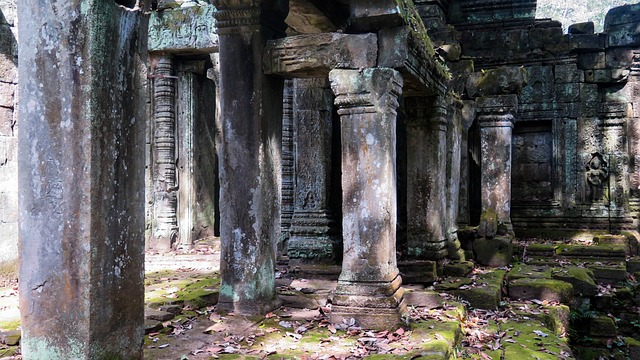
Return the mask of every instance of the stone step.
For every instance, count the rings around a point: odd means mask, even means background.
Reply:
[[[510,280],[508,284],[508,293],[510,298],[524,300],[536,300],[554,302],[558,302],[568,304],[573,300],[573,286],[569,283],[559,280],[540,278],[519,278],[521,279]]]
[[[434,286],[434,290],[445,292],[468,302],[471,308],[494,310],[499,307],[502,300],[502,285],[505,277],[506,271],[499,269],[493,269],[482,273],[478,273],[467,277],[459,278],[449,278],[442,282]]]

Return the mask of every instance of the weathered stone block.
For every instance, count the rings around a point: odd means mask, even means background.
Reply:
[[[472,271],[474,267],[474,263],[469,261],[465,261],[463,262],[449,263],[444,266],[444,270],[443,272],[445,276],[456,276],[460,277],[462,276],[466,276]]]
[[[590,21],[591,22],[587,22],[577,23],[573,24],[568,27],[568,33],[571,34],[591,35],[594,34],[594,23]]]
[[[14,135],[13,124],[14,126],[13,119],[13,110],[9,108],[0,107],[0,136],[5,136],[9,137]]]
[[[216,33],[216,29],[214,16],[215,8],[212,4],[204,6],[194,6],[185,8],[181,8],[159,12],[152,12],[149,21],[149,40],[148,47],[149,51],[175,52],[186,51],[190,52],[199,51],[203,53],[209,53],[217,51],[218,47],[218,37]]]
[[[604,25],[604,31],[608,36],[608,46],[613,47],[621,47],[626,46],[630,47],[640,45],[640,32],[636,31],[640,22],[640,4],[635,4],[633,5],[625,5],[611,9],[606,15]]]
[[[439,52],[444,54],[445,59],[449,61],[456,61],[460,60],[461,52],[462,52],[461,47],[459,44],[444,44],[439,47]]]
[[[420,283],[418,284],[432,283],[438,279],[437,264],[435,261],[425,260],[412,260],[408,261],[402,261],[398,263],[398,266],[404,283]]]
[[[554,70],[555,80],[556,83],[561,83],[584,82],[584,72],[578,69],[576,64],[563,64],[561,65],[556,65]]]
[[[605,52],[592,52],[580,53],[578,56],[578,68],[583,70],[594,69],[603,69],[607,66]]]
[[[577,52],[584,52],[586,51],[590,52],[595,51],[604,51],[606,39],[606,35],[602,34],[586,35],[580,35],[568,34],[569,46],[570,51]]]
[[[508,286],[509,292],[509,296],[516,299],[529,300],[537,299],[543,301],[552,301],[564,303],[569,303],[573,298],[573,286],[566,282],[557,280],[543,279],[533,279],[523,278],[510,281]]]
[[[547,266],[538,265],[534,265],[518,264],[513,267],[508,273],[508,278],[510,281],[522,278],[543,278],[550,279],[552,272],[552,268]]]
[[[520,92],[523,86],[527,84],[529,78],[529,74],[526,68],[522,67],[502,67],[497,69],[484,70],[480,72],[476,72],[470,75],[466,84],[467,94],[472,98],[494,95],[511,94]]]
[[[2,81],[15,83],[17,82],[17,63],[16,59],[12,56],[7,54],[0,53],[0,79],[4,79]]]
[[[365,34],[359,35],[336,33],[327,33],[323,34],[317,34],[293,36],[281,39],[269,41],[265,49],[263,61],[265,73],[280,75],[286,77],[327,77],[329,72],[334,68],[347,69],[358,69],[375,67],[378,55],[378,40],[376,34]]]
[[[574,102],[578,100],[580,96],[580,85],[582,84],[576,83],[556,83],[555,88],[556,98],[558,102]]]
[[[490,239],[486,238],[477,239],[474,243],[474,247],[475,257],[478,262],[479,263],[486,266],[499,267],[506,266],[511,262],[513,253],[513,247],[510,236],[501,236]]]
[[[166,321],[170,320],[174,318],[175,314],[170,312],[158,310],[150,309],[146,308],[144,311],[145,315],[145,319],[160,321]]]
[[[590,319],[589,324],[589,335],[596,337],[607,337],[612,338],[617,336],[617,329],[615,324],[614,319],[604,315],[600,315]]]
[[[350,29],[361,32],[370,31],[379,29],[399,26],[403,24],[403,19],[397,1],[391,0],[355,0],[350,2]]]
[[[624,48],[607,48],[606,53],[606,68],[630,68],[633,63],[634,53],[632,49]]]
[[[593,238],[593,243],[597,245],[614,245],[622,247],[625,249],[625,254],[630,256],[630,251],[629,240],[626,236],[622,235],[617,235],[607,234],[605,235],[598,235]]]
[[[552,272],[552,278],[558,280],[564,281],[573,285],[574,295],[588,297],[595,296],[598,292],[597,286],[594,280],[593,272],[589,269],[577,267],[565,267],[561,269],[557,269]]]
[[[9,108],[13,108],[15,103],[14,102],[14,96],[16,85],[11,83],[0,82],[0,107]]]
[[[438,292],[427,290],[416,290],[412,291],[405,291],[405,301],[407,304],[407,306],[424,307],[431,309],[440,307],[444,304],[442,298]]]
[[[10,346],[15,346],[19,344],[21,337],[21,331],[19,330],[13,330],[9,331],[0,331],[0,344],[2,344]]]
[[[561,42],[563,37],[562,27],[549,27],[547,28],[534,28],[529,31],[529,47],[533,49],[540,48],[546,48],[549,44],[553,44]]]
[[[497,213],[488,209],[487,211],[483,212],[481,216],[480,223],[478,230],[478,236],[485,238],[494,238],[497,234],[498,222]]]

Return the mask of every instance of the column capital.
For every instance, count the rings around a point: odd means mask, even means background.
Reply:
[[[385,112],[397,115],[398,99],[402,91],[403,79],[401,75],[398,71],[388,68],[368,68],[363,70],[344,70],[340,69],[332,70],[329,74],[329,78],[333,92],[336,96],[335,100],[335,104],[338,108],[338,115],[349,115]]]
[[[215,12],[216,26],[220,35],[241,32],[257,31],[260,24],[260,18],[261,12],[260,5],[262,1],[258,0],[214,0],[213,3],[218,10]]]
[[[445,97],[440,96],[434,96],[430,97],[404,97],[404,107],[406,115],[406,125],[410,127],[421,126],[427,126],[431,124],[438,125],[441,131],[446,131],[448,108]]]
[[[476,100],[477,116],[478,122],[480,127],[513,127],[513,125],[518,106],[518,100],[517,95],[500,95],[496,96],[491,96],[481,97]]]

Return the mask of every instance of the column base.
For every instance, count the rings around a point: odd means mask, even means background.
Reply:
[[[332,323],[340,323],[354,319],[357,326],[367,329],[380,330],[391,330],[403,325],[403,317],[406,313],[406,305],[404,301],[404,290],[401,286],[402,280],[399,275],[390,282],[375,282],[367,283],[359,282],[339,281],[338,286],[332,300],[332,310],[330,318]]]
[[[235,302],[219,302],[216,306],[216,311],[221,314],[233,313],[241,315],[263,315],[277,309],[282,306],[283,302],[278,298],[271,301],[257,301]]]

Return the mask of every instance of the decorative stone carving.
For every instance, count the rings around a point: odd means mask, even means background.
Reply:
[[[342,137],[343,240],[344,246],[342,270],[334,296],[331,320],[338,323],[345,319],[354,318],[359,325],[367,328],[390,329],[401,323],[401,315],[404,309],[403,292],[395,255],[397,204],[396,206],[395,147],[396,112],[403,79],[397,71],[384,68],[374,68],[361,70],[333,70],[330,74],[331,88],[336,95],[335,104],[341,117]]]
[[[607,163],[600,153],[593,153],[591,158],[586,166],[585,179],[589,189],[589,202],[599,202],[603,200],[605,192],[605,188],[607,185],[608,174]]]
[[[218,50],[218,37],[216,33],[215,19],[214,18],[215,7],[211,5],[199,6],[186,7],[158,12],[151,12],[149,23],[149,39],[148,50],[162,52],[192,52],[209,53],[214,52]]]
[[[295,79],[294,84],[294,113],[295,172],[294,209],[288,246],[289,267],[298,271],[321,274],[339,274],[337,262],[341,257],[341,244],[338,240],[335,221],[329,205],[331,193],[331,179],[333,95],[326,79]]]
[[[285,80],[284,84],[283,101],[282,158],[282,180],[281,203],[281,237],[278,242],[278,251],[280,255],[286,255],[290,233],[291,222],[294,210],[294,171],[295,167],[294,160],[293,117],[294,117],[293,98],[294,85],[293,80]]]
[[[176,141],[176,87],[175,83],[177,78],[174,74],[173,57],[168,55],[160,55],[154,61],[156,65],[154,71],[151,76],[154,80],[154,105],[153,174],[153,221],[150,248],[163,252],[170,251],[175,246],[178,238],[177,201]]]

